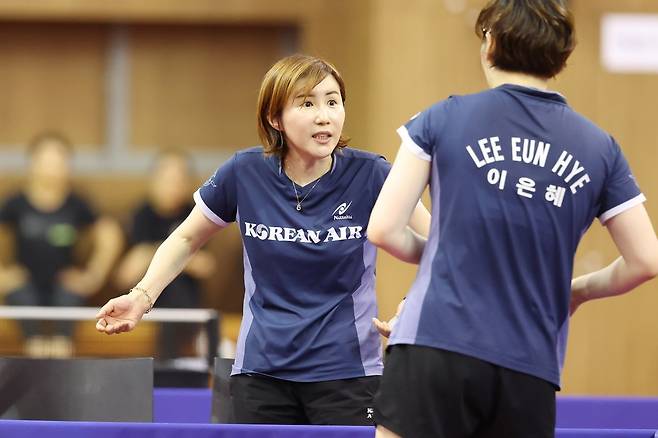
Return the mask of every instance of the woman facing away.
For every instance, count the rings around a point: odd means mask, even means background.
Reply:
[[[569,107],[564,97],[548,89],[548,81],[562,70],[575,45],[573,21],[565,0],[491,0],[480,13],[475,30],[482,39],[481,54],[482,66],[490,89],[473,95],[451,97],[428,108],[398,130],[403,143],[373,211],[368,230],[369,240],[395,255],[411,259],[423,252],[418,273],[389,341],[389,354],[375,406],[377,437],[553,437],[555,424],[555,392],[560,386],[560,369],[569,316],[582,302],[625,293],[658,273],[658,241],[643,204],[644,198],[615,139]],[[621,256],[607,267],[572,280],[574,254],[582,236],[596,217],[607,228]],[[427,243],[404,228],[424,189],[429,183],[432,197],[432,223]]]
[[[345,85],[338,71],[324,60],[298,54],[278,61],[264,76],[258,102],[258,130],[263,146],[236,152],[194,195],[196,205],[189,216],[159,247],[145,275],[129,293],[111,300],[98,312],[97,330],[109,334],[131,331],[157,299],[163,289],[181,271],[192,256],[214,233],[237,221],[243,241],[245,294],[242,323],[231,380],[231,393],[237,423],[372,425],[372,400],[382,372],[381,346],[378,332],[371,322],[377,312],[375,293],[375,248],[365,237],[371,210],[391,166],[380,156],[350,148],[342,134],[345,115]],[[408,223],[414,234],[428,235],[430,217],[420,203]]]

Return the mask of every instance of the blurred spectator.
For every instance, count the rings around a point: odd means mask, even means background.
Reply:
[[[85,306],[86,299],[101,288],[121,249],[123,239],[120,228],[112,219],[98,216],[86,201],[73,192],[71,184],[71,165],[72,146],[69,140],[57,133],[47,132],[39,135],[28,145],[29,166],[26,180],[22,188],[6,200],[0,209],[0,225],[9,227],[15,241],[14,263],[7,266],[0,266],[0,296],[5,295],[5,303],[9,305],[36,306]],[[52,336],[46,336],[38,321],[23,321],[21,325],[25,339],[25,349],[27,354],[35,356],[69,356],[72,352],[71,336],[74,327],[71,322],[59,322],[52,325]],[[76,266],[74,259],[74,248],[85,230],[91,230],[92,250],[84,267]]]
[[[189,214],[193,207],[192,194],[195,187],[189,157],[181,151],[169,150],[160,153],[156,159],[150,180],[148,198],[135,210],[129,235],[131,247],[117,269],[116,284],[123,289],[128,289],[142,278],[157,248],[165,239]],[[158,302],[159,308],[197,308],[201,306],[202,280],[207,278],[214,272],[215,259],[208,251],[200,250],[190,261],[185,270],[166,287],[167,293],[162,295]],[[177,324],[163,324],[159,338],[158,357],[167,359],[185,355],[199,327]]]

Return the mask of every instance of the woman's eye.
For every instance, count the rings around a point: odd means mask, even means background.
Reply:
[[[329,106],[334,106],[338,104],[339,103],[335,100],[330,100],[328,103]]]
[[[312,102],[308,101],[304,101],[302,104],[302,106],[308,108],[313,106]]]

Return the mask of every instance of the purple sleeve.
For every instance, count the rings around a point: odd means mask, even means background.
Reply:
[[[374,161],[373,174],[373,183],[374,199],[376,200],[391,169],[391,165],[384,157],[380,157],[380,158]]]
[[[600,208],[597,215],[602,224],[611,218],[647,200],[642,193],[619,146],[613,138],[612,140],[613,145],[612,150],[612,166],[608,175],[601,195],[600,204]]]
[[[439,102],[428,109],[416,115],[408,122],[397,130],[404,146],[422,160],[430,161],[435,152],[440,135],[446,122],[447,107],[451,99]]]
[[[236,175],[237,155],[235,155],[221,166],[217,170],[194,194],[194,199],[197,205],[210,220],[221,226],[225,226],[230,222],[236,221],[237,207],[237,186]]]

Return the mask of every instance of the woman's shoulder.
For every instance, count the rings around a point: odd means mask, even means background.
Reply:
[[[232,158],[235,165],[239,165],[259,163],[267,162],[269,160],[273,159],[273,156],[269,156],[265,154],[262,146],[255,146],[239,150],[234,154]]]
[[[30,206],[30,204],[25,194],[22,190],[18,190],[7,195],[2,201],[2,205],[0,208],[9,210],[12,209],[22,209]]]
[[[239,150],[235,153],[235,156],[246,157],[253,157],[264,156],[264,150],[262,146],[254,146],[252,147],[246,148]]]
[[[346,147],[336,152],[336,157],[349,160],[371,160],[369,161],[385,160],[385,158],[380,154],[352,147]]]
[[[218,165],[216,172],[225,172],[229,170],[233,171],[237,168],[242,168],[245,166],[253,167],[255,165],[266,163],[273,158],[270,156],[266,156],[261,145],[248,148],[241,149],[234,152]]]
[[[68,204],[73,204],[77,206],[80,205],[89,205],[90,203],[86,196],[82,194],[76,190],[72,190],[67,194],[65,203]]]

